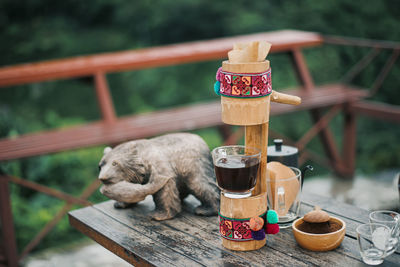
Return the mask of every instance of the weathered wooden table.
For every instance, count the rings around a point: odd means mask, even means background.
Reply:
[[[330,266],[359,266],[363,265],[359,254],[355,228],[359,225],[368,221],[368,211],[324,197],[313,195],[303,195],[302,214],[311,210],[314,205],[318,205],[332,215],[339,217],[345,221],[347,225],[346,237],[339,248],[329,252],[314,252],[303,249],[295,242],[291,228],[283,229],[276,235],[267,237],[267,245],[260,250],[247,252],[230,251],[222,247],[218,229],[217,217],[202,217],[192,214],[193,207],[197,204],[194,198],[185,201],[184,211],[174,219],[160,222],[150,220],[147,215],[154,207],[152,199],[148,198],[131,209],[123,210],[118,210],[113,207],[114,201],[108,201],[92,206],[72,211],[69,214],[70,224],[77,229],[117,255],[135,266],[269,266],[303,266],[307,265]],[[382,266],[400,266],[400,255],[399,251],[386,258]]]

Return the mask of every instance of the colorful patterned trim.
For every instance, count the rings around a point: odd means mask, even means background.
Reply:
[[[223,238],[234,241],[249,241],[254,240],[250,226],[250,218],[241,219],[237,219],[226,217],[218,213],[219,217],[219,228],[220,234]],[[259,216],[265,220],[266,218],[266,212]]]
[[[237,73],[233,73],[224,71],[220,68],[218,71],[216,76],[217,80],[215,88],[217,94],[229,97],[246,98],[262,97],[267,96],[272,93],[271,73],[271,69],[269,69],[265,72],[261,73],[243,74]]]

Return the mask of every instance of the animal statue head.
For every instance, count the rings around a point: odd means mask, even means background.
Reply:
[[[128,146],[126,145],[121,145],[117,146],[113,149],[110,147],[106,147],[103,152],[103,156],[99,163],[99,170],[100,172],[98,178],[102,183],[106,185],[115,184],[122,181],[125,181],[133,183],[142,184],[148,182],[148,172],[145,167],[143,163],[137,154],[137,146],[133,140]]]

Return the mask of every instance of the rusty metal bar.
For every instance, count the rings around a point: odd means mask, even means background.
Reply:
[[[370,96],[372,96],[376,94],[383,83],[386,77],[389,73],[397,59],[400,53],[400,49],[394,49],[392,53],[390,57],[389,57],[381,71],[374,82],[370,92]]]
[[[102,114],[103,120],[107,123],[112,123],[116,121],[116,117],[112,99],[108,86],[106,78],[104,73],[102,72],[97,72],[94,77],[96,93],[100,109]]]
[[[345,74],[341,80],[344,83],[349,83],[375,58],[380,53],[381,49],[377,48],[373,48],[359,61]]]
[[[335,105],[308,130],[303,136],[295,145],[298,149],[302,150],[306,145],[308,143],[321,131],[325,128],[326,128],[329,123],[333,118],[335,116],[339,113],[341,109],[341,105]]]
[[[1,224],[2,240],[4,252],[7,263],[8,266],[13,267],[18,267],[18,255],[13,221],[11,205],[9,187],[8,180],[6,176],[0,173],[0,216]]]
[[[91,205],[92,205],[92,203],[84,199],[76,197],[55,189],[26,180],[18,177],[8,175],[6,176],[9,182],[12,182],[31,189],[54,197],[65,201],[71,204],[78,204],[86,206]]]
[[[62,218],[73,206],[73,204],[65,204],[59,211],[52,220],[45,225],[42,229],[28,244],[24,249],[21,254],[19,260],[22,260],[31,250],[37,246],[40,242],[56,225]],[[91,183],[82,193],[80,196],[80,198],[86,199],[99,187],[100,183],[98,179],[97,179]]]

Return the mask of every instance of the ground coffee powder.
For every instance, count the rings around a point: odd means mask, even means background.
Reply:
[[[324,234],[333,232],[338,231],[343,226],[332,219],[327,222],[321,223],[311,223],[303,221],[297,227],[299,230],[305,232],[315,234]]]

